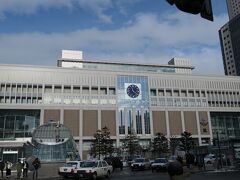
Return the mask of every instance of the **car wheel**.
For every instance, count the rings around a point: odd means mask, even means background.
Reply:
[[[110,176],[110,172],[108,170],[106,177],[107,178],[111,177]]]
[[[154,169],[152,167],[152,172],[154,172]]]
[[[95,180],[97,179],[97,173],[96,172],[92,174],[92,179]]]

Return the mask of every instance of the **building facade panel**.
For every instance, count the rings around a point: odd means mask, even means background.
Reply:
[[[168,111],[169,123],[170,130],[170,134],[171,136],[174,135],[179,135],[183,132],[182,128],[181,113],[180,111]]]
[[[165,111],[152,111],[152,116],[153,126],[153,130],[154,136],[156,133],[160,133],[159,132],[164,134],[165,136],[167,133],[166,120]]]
[[[60,123],[60,110],[56,109],[45,109],[44,112],[44,123],[46,123],[50,121],[54,121],[57,122],[59,121]]]
[[[184,117],[185,127],[185,131],[189,132],[193,135],[198,135],[197,125],[196,112],[194,111],[184,111]]]
[[[93,136],[96,132],[98,128],[98,111],[96,110],[83,110],[83,136]]]
[[[114,110],[102,110],[101,113],[101,127],[104,128],[102,127],[107,127],[110,131],[110,135],[112,136],[116,136],[116,111]]]
[[[64,125],[69,128],[72,133],[72,136],[79,137],[80,133],[80,129],[82,129],[79,125],[80,122],[79,117],[79,110],[64,110]]]

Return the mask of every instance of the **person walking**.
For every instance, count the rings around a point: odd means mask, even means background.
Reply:
[[[40,161],[37,157],[33,162],[32,164],[34,168],[33,175],[33,179],[36,178],[37,180],[38,176],[38,168],[39,170],[41,163],[40,165]]]
[[[1,176],[3,180],[3,171],[5,167],[5,164],[3,160],[1,158],[0,161],[0,166]]]
[[[23,166],[20,160],[21,159],[19,159],[16,166],[17,174],[17,179],[20,179],[22,172]]]
[[[6,168],[6,178],[8,179],[10,177],[11,173],[12,163],[10,161],[6,161],[6,166],[5,164]]]
[[[28,177],[28,163],[25,159],[24,161],[23,166],[23,177]]]

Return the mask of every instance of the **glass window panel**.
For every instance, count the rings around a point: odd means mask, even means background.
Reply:
[[[119,134],[125,134],[125,122],[124,113],[123,109],[120,109],[119,112]]]
[[[6,129],[14,130],[15,116],[6,116],[5,126],[5,130]]]
[[[136,114],[136,122],[137,134],[142,134],[142,125],[141,112],[138,110]]]
[[[150,114],[148,110],[147,109],[144,113],[144,117],[145,129],[145,134],[151,134],[150,125]]]

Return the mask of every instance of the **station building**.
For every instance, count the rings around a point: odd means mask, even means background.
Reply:
[[[197,144],[201,146],[211,144],[213,139],[218,136],[223,139],[240,137],[240,81],[239,77],[196,75],[191,73],[194,68],[188,60],[175,58],[166,65],[109,62],[83,60],[81,51],[63,51],[62,56],[58,61],[58,67],[46,67],[26,65],[0,65],[0,156],[9,156],[13,154],[20,157],[22,153],[21,149],[27,142],[31,141],[33,131],[38,127],[52,120],[64,125],[70,130],[75,141],[82,160],[87,158],[93,137],[97,129],[101,129],[106,126],[109,128],[116,147],[120,147],[122,139],[133,130],[138,136],[143,147],[147,147],[150,141],[158,131],[165,134],[167,138],[178,138],[182,132],[187,131],[191,133]]]

